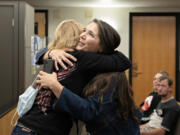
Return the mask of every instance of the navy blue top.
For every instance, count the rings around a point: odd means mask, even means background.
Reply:
[[[116,114],[115,112],[116,110],[117,105],[116,101],[113,101],[111,97],[112,97],[112,90],[108,91],[103,97],[103,103],[100,103],[100,100],[98,95],[94,96],[91,96],[85,99],[84,99],[73,93],[68,89],[67,88],[63,88],[63,90],[59,98],[53,108],[57,111],[66,112],[76,118],[81,120],[85,122],[86,124],[87,131],[91,133],[93,135],[140,135],[140,131],[138,123],[131,119],[129,119],[128,124],[124,123],[124,121],[120,120]]]

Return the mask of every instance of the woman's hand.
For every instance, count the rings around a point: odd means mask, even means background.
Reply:
[[[47,56],[47,55],[55,61],[55,66],[56,70],[59,70],[58,66],[58,62],[62,67],[62,68],[66,70],[67,68],[65,64],[64,63],[64,62],[71,66],[73,66],[73,64],[70,60],[74,61],[78,61],[77,60],[75,57],[65,51],[73,51],[73,49],[69,49],[67,48],[65,49],[57,49],[49,50],[46,54],[46,58]]]
[[[57,77],[56,73],[49,74],[45,72],[42,71],[41,70],[37,76],[38,80],[37,78],[36,83],[39,85],[39,89],[44,88],[50,88],[51,89],[53,85],[56,85],[54,84],[59,83],[57,79]]]
[[[59,82],[58,82],[56,73],[54,72],[51,74],[45,73],[47,72],[40,71],[38,75],[37,76],[38,79],[36,81],[37,86],[39,86],[38,89],[44,88],[48,88],[51,89],[56,96],[57,97],[59,97],[62,91],[63,87]]]

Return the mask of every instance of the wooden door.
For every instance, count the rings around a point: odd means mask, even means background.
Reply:
[[[175,49],[176,41],[176,18],[173,16],[133,16],[132,21],[132,66],[133,64],[132,71],[132,87],[134,91],[134,96],[136,104],[139,105],[152,90],[152,84],[155,73],[161,70],[168,72],[171,77],[172,77],[173,81],[173,90],[175,90],[175,70],[176,66],[175,65],[175,59],[176,53]],[[175,91],[173,91],[173,95],[175,95]]]
[[[10,111],[15,105],[17,100],[17,96],[18,92],[17,93],[18,83],[18,7],[18,3],[14,2],[6,1],[0,1],[0,52],[0,58],[1,64],[0,69],[0,78],[1,76],[0,83],[0,131],[0,135],[10,135],[11,132],[13,127],[11,125],[11,120],[15,111],[15,109],[9,113],[6,112]]]
[[[16,7],[17,5],[18,4],[10,3],[1,3],[0,1],[0,19],[1,17],[0,26],[0,58],[1,64],[0,77],[1,75],[0,82],[0,96],[1,94],[0,101],[0,117],[16,104],[17,99],[18,73],[18,43],[18,39],[17,35],[18,35],[17,31],[18,25],[17,21],[18,17],[17,15],[18,11]]]
[[[38,25],[36,26],[37,28],[37,35],[40,36],[46,36],[46,13],[44,12],[35,12],[35,25]]]

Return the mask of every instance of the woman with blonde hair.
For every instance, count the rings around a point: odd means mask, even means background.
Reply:
[[[62,21],[57,27],[55,31],[55,33],[52,41],[49,43],[48,48],[49,49],[59,49],[70,48],[75,49],[76,46],[79,41],[80,35],[83,29],[83,26],[79,23],[72,19],[67,19],[69,20]]]

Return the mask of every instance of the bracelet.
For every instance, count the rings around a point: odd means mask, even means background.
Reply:
[[[50,49],[48,53],[48,59],[51,59],[50,54],[53,49]]]

